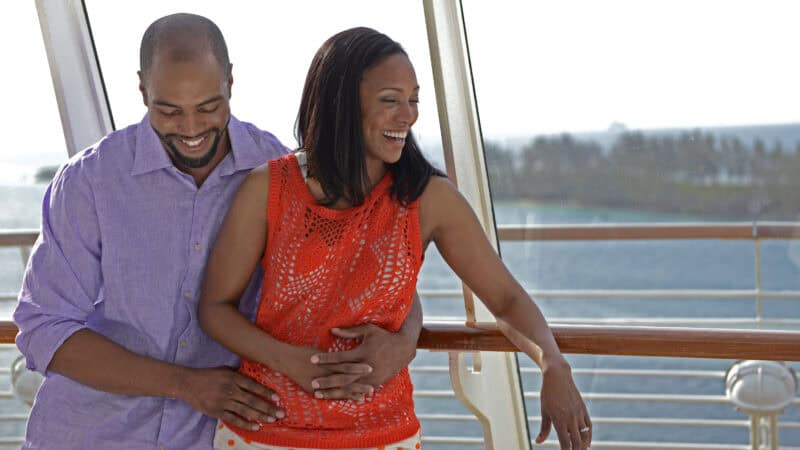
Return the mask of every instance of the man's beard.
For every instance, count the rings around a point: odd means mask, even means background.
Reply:
[[[203,155],[196,158],[188,157],[180,152],[174,142],[175,139],[179,139],[183,136],[172,134],[163,135],[153,128],[173,161],[176,165],[185,168],[193,168],[193,169],[205,167],[214,157],[217,153],[223,132],[220,128],[215,128],[201,134],[212,133],[214,135],[212,143],[208,151]]]

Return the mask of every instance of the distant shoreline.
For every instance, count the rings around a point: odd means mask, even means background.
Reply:
[[[37,183],[49,183],[53,178],[58,170],[58,166],[45,166],[39,167],[36,171],[34,175],[34,181]]]
[[[628,213],[632,215],[645,213],[666,216],[672,219],[684,219],[688,222],[697,221],[718,221],[722,222],[733,221],[745,221],[749,222],[753,218],[715,216],[715,215],[689,214],[640,208],[622,207],[612,207],[601,205],[585,204],[576,200],[565,202],[551,202],[532,199],[498,199],[493,199],[495,207],[499,206],[512,207],[529,207],[533,208],[540,207],[571,208],[589,211],[595,211],[599,213]]]

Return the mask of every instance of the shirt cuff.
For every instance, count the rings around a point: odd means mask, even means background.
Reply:
[[[48,376],[48,367],[55,353],[68,338],[78,331],[87,328],[84,324],[75,321],[63,320],[56,323],[43,324],[36,328],[30,331],[20,333],[17,337],[17,346],[26,358],[27,365],[28,369],[36,371]]]

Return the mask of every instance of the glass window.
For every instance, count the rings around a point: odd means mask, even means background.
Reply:
[[[797,6],[792,1],[730,2],[545,1],[492,3],[464,0],[463,7],[497,224],[503,225],[739,222],[748,237],[751,221],[797,221],[800,214],[797,171],[800,167],[800,123],[794,107],[800,100],[796,82],[800,74],[800,61],[789,56],[800,33],[791,21]],[[798,314],[784,315],[786,301],[769,299],[769,292],[797,288],[800,277],[799,239],[767,241],[706,239],[693,240],[507,241],[500,244],[505,260],[525,286],[539,293],[538,299],[550,318],[590,322],[633,319],[677,324],[678,318],[715,327],[737,319],[743,326],[800,327]],[[758,295],[728,299],[679,297],[668,301],[631,301],[627,298],[608,299],[551,297],[549,290],[658,290],[703,289],[754,290]]]
[[[796,82],[800,74],[800,61],[789,56],[800,33],[790,20],[796,12],[796,3],[786,1],[756,2],[611,1],[507,2],[498,4],[464,0],[472,66],[495,196],[502,204],[497,213],[500,223],[621,222],[752,220],[796,220],[800,209],[795,172],[800,163],[800,122],[794,107],[800,100]],[[527,208],[506,207],[511,202],[524,202]]]
[[[31,2],[8,2],[3,4],[3,13],[0,17],[0,36],[5,64],[0,72],[0,84],[5,87],[4,94],[5,107],[0,112],[0,129],[5,144],[0,152],[0,232],[12,229],[38,229],[40,224],[41,204],[44,191],[57,165],[65,161],[68,156],[35,3]],[[19,246],[0,247],[0,320],[9,321],[16,303],[26,260]],[[0,449],[8,450],[20,448],[25,431],[25,416],[29,408],[12,395],[0,397],[0,415],[4,416],[0,428]],[[8,369],[19,353],[13,344],[0,345],[0,370],[4,370],[0,383],[5,391],[9,391]]]
[[[752,221],[797,221],[800,214],[797,171],[800,166],[800,122],[798,116],[800,60],[792,57],[800,32],[794,21],[798,6],[792,1],[693,2],[687,1],[502,1],[463,0],[464,17],[497,224],[509,226],[564,225],[741,222],[746,229]],[[641,325],[676,325],[747,328],[751,327],[799,329],[798,299],[768,298],[778,290],[798,292],[800,241],[788,239],[757,242],[751,240],[695,239],[687,240],[501,241],[504,260],[537,301],[551,322]],[[724,371],[732,361],[571,356],[577,383],[591,403],[595,442],[637,442],[657,444],[680,442],[690,445],[745,445],[749,439],[746,417],[724,400]],[[520,358],[532,437],[538,433],[538,395],[540,377],[526,358]],[[780,445],[799,445],[783,428]],[[798,412],[787,411],[780,422],[798,421]],[[721,396],[720,401],[706,400],[691,396]],[[700,419],[719,419],[717,423],[699,423]]]
[[[68,157],[36,8],[34,2],[11,2],[3,5],[3,13],[0,19],[0,40],[3,44],[4,60],[8,62],[0,72],[0,84],[6,87],[4,94],[6,107],[0,111],[0,125],[4,138],[4,147],[0,154],[0,203],[3,207],[0,216],[0,230],[17,229],[38,229],[40,221],[42,195],[57,165]],[[0,247],[0,318],[7,320],[10,316],[22,278],[24,263],[19,247]]]
[[[17,228],[35,228],[39,226],[40,204],[44,186],[40,181],[49,181],[47,167],[57,165],[66,159],[67,153],[44,45],[35,4],[28,2],[12,2],[3,7],[0,30],[0,39],[3,43],[4,59],[13,64],[0,71],[0,81],[6,88],[4,95],[7,107],[0,112],[0,120],[5,142],[4,149],[0,154],[0,201],[4,206],[0,221],[0,229]]]

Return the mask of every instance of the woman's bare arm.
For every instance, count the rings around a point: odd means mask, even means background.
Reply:
[[[266,211],[269,181],[268,166],[261,166],[250,173],[235,196],[221,228],[207,264],[199,307],[199,320],[204,331],[227,348],[243,357],[272,367],[275,362],[274,356],[282,351],[282,344],[261,330],[240,313],[238,307],[240,298],[247,286],[257,266],[265,248],[267,232],[267,218]]]
[[[542,402],[543,426],[537,441],[543,441],[548,433],[550,419],[554,422],[562,447],[583,448],[591,441],[591,435],[586,433],[581,437],[580,429],[591,425],[588,413],[571,377],[571,369],[559,350],[552,333],[540,310],[509,271],[488,241],[476,216],[464,198],[446,178],[433,177],[421,199],[420,212],[420,223],[424,245],[434,242],[445,260],[456,273],[482,301],[496,318],[500,329],[517,347],[531,358],[541,367],[543,374]]]

